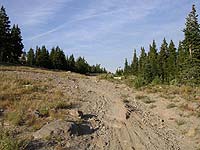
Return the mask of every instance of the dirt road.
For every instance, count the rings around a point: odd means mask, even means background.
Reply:
[[[104,80],[100,80],[96,77],[87,77],[72,73],[36,72],[29,71],[29,72],[23,70],[21,71],[5,71],[1,73],[6,75],[13,74],[18,77],[23,78],[27,78],[34,81],[39,80],[50,82],[57,89],[61,92],[72,96],[74,101],[80,102],[80,107],[78,108],[69,109],[69,114],[79,111],[83,112],[82,116],[82,120],[80,123],[78,116],[71,116],[72,120],[75,120],[72,124],[69,120],[70,116],[66,115],[67,119],[54,121],[46,123],[41,129],[33,133],[27,133],[30,135],[41,137],[45,134],[49,138],[37,139],[33,139],[27,147],[28,150],[42,150],[67,149],[74,150],[72,149],[103,150],[193,150],[198,149],[198,143],[195,145],[194,141],[182,135],[174,125],[169,123],[168,120],[162,117],[162,111],[158,113],[147,107],[147,105],[136,99],[136,95],[141,92],[130,88],[122,84],[118,84]],[[51,134],[54,129],[59,132],[55,135]],[[159,110],[160,104],[153,110]],[[51,135],[52,135],[54,140],[49,140]],[[160,102],[160,97],[157,97],[157,101]],[[70,135],[65,133],[70,131]],[[59,143],[60,147],[57,148]]]
[[[98,149],[121,150],[161,150],[165,150],[169,149],[173,150],[184,149],[193,149],[192,145],[184,139],[173,129],[168,127],[164,120],[158,116],[152,113],[144,106],[135,100],[135,95],[133,91],[124,85],[117,85],[113,83],[104,80],[98,81],[95,77],[87,79],[79,80],[78,85],[82,96],[83,94],[85,96],[83,98],[87,100],[87,105],[85,105],[87,113],[91,113],[97,116],[100,121],[99,129],[95,134],[95,138],[89,149]]]

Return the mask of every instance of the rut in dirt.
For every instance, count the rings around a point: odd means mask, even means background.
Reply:
[[[94,133],[95,137],[91,144],[90,148],[92,149],[123,150],[143,150],[167,150],[192,149],[192,146],[188,144],[175,133],[172,129],[168,128],[167,124],[158,116],[150,112],[144,107],[140,103],[136,102],[131,90],[124,85],[117,85],[104,80],[99,81],[93,77],[94,78],[80,80],[78,83],[81,93],[86,93],[88,94],[83,94],[85,99],[89,100],[86,110],[95,114],[100,121],[99,127],[98,131]],[[125,100],[122,98],[124,93],[129,94],[128,100]]]

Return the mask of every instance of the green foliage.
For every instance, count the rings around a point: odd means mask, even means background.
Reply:
[[[131,68],[129,64],[128,63],[127,57],[125,60],[125,65],[123,73],[124,71],[124,75],[130,75],[131,71]]]
[[[147,84],[169,84],[176,85],[185,84],[193,86],[200,85],[200,26],[198,22],[195,6],[193,4],[191,11],[186,19],[186,26],[184,30],[184,34],[185,36],[184,40],[179,42],[178,50],[177,50],[173,41],[171,39],[169,46],[165,38],[164,39],[159,52],[157,52],[156,43],[155,41],[150,45],[148,54],[146,54],[144,48],[141,48],[141,54],[138,61],[136,53],[136,49],[134,52],[133,61],[130,68],[127,59],[125,61],[124,75],[125,74],[138,76],[136,83],[136,87],[140,87],[142,85],[140,81],[141,76]]]
[[[41,107],[39,110],[40,115],[43,117],[48,117],[49,115],[49,108],[47,107]]]
[[[135,88],[139,88],[147,84],[146,83],[146,82],[144,78],[142,77],[138,77],[134,79],[134,83],[133,83]]]
[[[12,30],[11,28],[10,43],[11,47],[10,51],[11,49],[10,55],[9,62],[17,62],[22,53],[22,51],[24,47],[23,43],[22,42],[22,38],[20,28],[19,29],[18,25],[13,25]]]
[[[10,133],[1,127],[0,132],[0,149],[3,150],[17,150],[21,149],[19,147],[19,142],[11,136],[11,133]]]
[[[18,112],[14,111],[16,112],[11,112],[7,114],[7,119],[11,122],[13,122],[11,123],[17,126],[22,124],[24,120],[23,115],[21,112]]]
[[[86,62],[84,58],[80,57],[79,57],[76,62],[76,66],[75,64],[76,68],[76,71],[80,73],[85,74],[89,72],[89,66],[87,62]]]
[[[9,17],[7,16],[5,8],[2,6],[0,10],[0,62],[10,62],[14,63],[18,62],[20,55],[21,57],[23,47],[21,33],[20,28],[17,26],[19,25],[13,25],[12,29],[10,28],[10,24]]]
[[[28,53],[27,56],[27,64],[31,66],[35,65],[35,57],[34,50],[31,48]]]
[[[138,75],[138,58],[136,52],[136,50],[134,50],[134,54],[133,59],[131,66],[131,70],[133,71],[131,71],[133,75]]]
[[[159,76],[156,76],[152,82],[151,84],[154,85],[161,84],[162,82]]]

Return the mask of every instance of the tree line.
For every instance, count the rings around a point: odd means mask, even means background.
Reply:
[[[127,59],[125,59],[125,64],[124,69],[121,70],[119,69],[115,72],[120,75],[132,75],[137,76],[137,78],[141,83],[139,84],[144,85],[152,83],[168,83],[166,84],[172,83],[196,85],[200,85],[200,26],[198,22],[198,17],[194,4],[192,10],[186,18],[185,29],[183,30],[184,34],[184,40],[180,41],[177,49],[172,39],[168,44],[165,37],[158,52],[155,40],[150,44],[148,54],[142,46],[141,51],[139,58],[137,55],[136,50],[134,50],[133,58],[131,64],[129,64]]]
[[[23,50],[24,46],[22,42],[22,38],[20,29],[17,25],[13,24],[12,29],[10,24],[11,23],[4,7],[2,6],[0,10],[0,62],[7,63],[20,63],[24,65],[34,66],[46,68],[51,69],[55,69],[71,71],[76,72],[83,74],[90,73],[105,73],[107,72],[105,68],[102,68],[100,64],[98,64],[90,66],[87,62],[84,57],[79,57],[75,60],[74,56],[72,55],[68,57],[69,56],[66,57],[64,53],[58,46],[54,48],[52,48],[50,54],[49,52],[44,45],[41,48],[37,46],[35,50],[31,48],[28,52],[27,55]]]
[[[31,48],[28,52],[27,55],[27,59],[26,61],[27,65],[32,66],[36,66],[50,69],[54,69],[70,71],[79,73],[83,74],[92,73],[105,73],[107,72],[105,68],[102,68],[100,64],[98,64],[90,66],[87,62],[84,57],[78,57],[76,60],[75,58],[73,55],[73,54],[68,57],[69,56],[65,56],[64,52],[57,46],[58,47],[53,47],[50,52],[49,52],[45,46],[42,46],[41,48],[37,46],[35,50]]]
[[[21,56],[22,52],[24,46],[23,46],[21,33],[20,28],[16,25],[14,24],[11,29],[11,27],[9,19],[9,17],[7,16],[5,8],[2,6],[0,10],[0,62],[8,62],[15,63],[19,62],[19,57]]]

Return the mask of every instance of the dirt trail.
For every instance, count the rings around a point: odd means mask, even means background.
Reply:
[[[63,92],[73,95],[82,106],[78,109],[88,116],[85,121],[92,125],[92,130],[86,124],[75,126],[82,129],[87,128],[88,132],[81,132],[84,134],[66,137],[67,140],[62,141],[65,148],[63,149],[76,149],[99,150],[191,150],[195,149],[195,145],[185,138],[174,126],[170,126],[167,121],[166,121],[157,114],[153,113],[145,104],[135,99],[137,93],[139,92],[129,88],[126,85],[113,83],[105,80],[99,80],[95,77],[88,77],[82,76],[72,73],[63,73],[61,77],[57,74],[48,74],[16,71],[15,74],[22,77],[28,77],[34,80],[52,78],[51,83]],[[36,147],[35,149],[56,149],[53,147],[49,148],[47,143],[47,146]],[[30,149],[34,149],[35,146],[30,146]],[[44,126],[41,131],[45,130]],[[38,145],[38,141],[36,141],[36,145]]]
[[[124,85],[117,85],[113,83],[106,81],[98,81],[94,78],[80,80],[78,83],[81,93],[89,93],[85,97],[89,102],[87,106],[87,111],[96,115],[101,122],[99,130],[96,134],[96,139],[93,140],[93,143],[89,149],[94,149],[125,150],[149,150],[162,150],[170,149],[174,150],[185,149],[193,149],[192,145],[188,143],[183,139],[174,130],[169,128],[165,122],[160,117],[155,115],[150,112],[143,106],[139,103],[135,101],[134,93],[128,88]],[[122,98],[124,94],[128,95],[126,99]],[[100,136],[99,133],[103,133]]]

